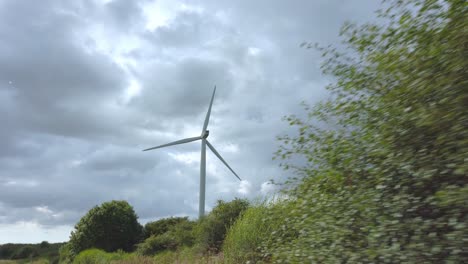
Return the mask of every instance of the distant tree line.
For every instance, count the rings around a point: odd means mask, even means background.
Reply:
[[[0,245],[0,259],[9,260],[14,260],[34,258],[43,258],[47,259],[52,263],[58,263],[59,255],[59,248],[65,244],[63,243],[51,243],[44,241],[38,244],[15,244],[11,243],[5,244]]]

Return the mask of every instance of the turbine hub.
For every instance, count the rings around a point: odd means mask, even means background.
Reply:
[[[201,137],[206,138],[209,136],[209,130],[206,130],[203,135],[203,136]]]

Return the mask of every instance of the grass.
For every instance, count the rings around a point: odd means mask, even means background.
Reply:
[[[28,259],[10,260],[0,260],[0,264],[24,264],[28,263],[33,264],[48,264],[51,262],[47,259],[43,258],[38,258],[40,259]]]
[[[267,213],[271,208],[264,202],[256,206],[253,206],[246,210],[240,218],[235,223],[228,232],[223,246],[223,250],[225,263],[261,263],[265,260],[261,252],[262,243],[271,233],[275,228],[274,223],[270,221],[266,221]]]
[[[141,256],[134,253],[117,252],[111,253],[96,249],[91,249],[81,252],[75,259],[73,263],[76,264],[187,264],[208,263],[213,264],[224,263],[223,255],[208,256],[199,254],[197,252],[194,248],[184,248],[177,251],[164,251],[159,253],[154,256]],[[1,264],[11,264],[16,263],[0,263]]]

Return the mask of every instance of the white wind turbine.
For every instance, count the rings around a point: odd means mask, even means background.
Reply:
[[[207,139],[209,132],[207,128],[209,121],[211,110],[216,89],[215,85],[214,89],[206,117],[204,123],[201,135],[197,137],[193,137],[184,139],[161,145],[143,150],[143,151],[147,151],[151,150],[165,147],[175,145],[186,143],[198,140],[201,140],[201,152],[200,175],[200,184],[199,207],[199,218],[204,217],[205,207],[205,196],[206,174],[206,144],[210,148],[213,153],[220,159],[239,180],[241,180],[240,178],[221,156]]]

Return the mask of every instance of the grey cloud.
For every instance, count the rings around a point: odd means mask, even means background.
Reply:
[[[137,23],[141,20],[142,12],[141,7],[139,1],[114,0],[106,4],[105,7],[109,14],[111,18],[112,22],[114,22],[117,27],[131,27],[131,25]]]
[[[198,115],[202,113],[206,113],[208,103],[214,86],[223,87],[231,87],[233,80],[229,72],[228,65],[222,61],[214,60],[205,60],[197,58],[188,58],[175,63],[154,64],[145,69],[141,76],[143,83],[143,90],[141,95],[133,100],[132,104],[138,107],[144,107],[145,111],[167,118],[190,116]],[[223,96],[227,96],[226,92]]]

